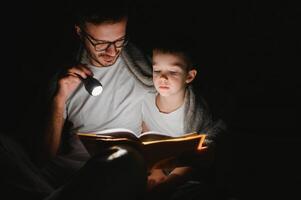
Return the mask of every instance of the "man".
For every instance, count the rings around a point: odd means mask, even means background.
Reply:
[[[100,5],[96,4],[80,10],[75,28],[77,34],[84,48],[80,53],[80,58],[78,64],[67,69],[57,80],[57,86],[51,104],[51,112],[47,122],[47,127],[45,132],[43,152],[40,157],[45,160],[54,158],[55,168],[61,167],[69,173],[71,168],[76,171],[89,159],[89,155],[76,135],[77,130],[82,132],[102,130],[110,128],[127,128],[139,134],[141,130],[142,119],[141,118],[141,104],[143,96],[152,86],[150,65],[141,52],[136,49],[128,40],[127,32],[128,12],[126,5],[109,3],[101,3]],[[86,78],[92,76],[100,81],[103,87],[103,91],[99,96],[93,97],[86,90],[81,80]],[[66,146],[64,142],[72,146],[66,151],[60,151]],[[63,175],[64,180],[67,173],[57,172]],[[53,167],[44,171],[53,171]],[[64,129],[64,125],[68,125],[68,129]],[[50,175],[53,180],[54,175],[52,172]]]
[[[127,128],[139,133],[141,129],[141,101],[145,93],[152,87],[151,76],[151,67],[140,51],[129,42],[126,33],[128,18],[126,2],[104,2],[90,1],[81,7],[75,30],[84,48],[80,53],[78,63],[57,76],[51,100],[49,112],[46,122],[45,132],[38,154],[43,167],[41,171],[33,165],[26,154],[21,159],[18,152],[23,152],[14,141],[0,135],[1,158],[5,158],[1,167],[8,172],[2,180],[8,189],[6,191],[12,200],[16,190],[23,196],[39,199],[46,197],[50,199],[116,199],[121,197],[132,199],[138,198],[142,193],[146,183],[146,169],[141,155],[133,148],[126,146],[116,146],[109,148],[95,157],[91,158],[75,133],[79,131],[92,131],[118,127]],[[81,82],[89,76],[93,76],[103,84],[103,92],[97,97],[90,96]],[[19,166],[15,173],[11,170],[13,166]]]

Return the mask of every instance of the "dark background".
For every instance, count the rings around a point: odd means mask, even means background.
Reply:
[[[184,1],[179,3],[162,1],[136,1],[137,8],[132,14],[131,40],[146,52],[153,41],[156,35],[164,34],[180,40],[190,42],[195,52],[200,54],[199,84],[213,111],[228,124],[227,146],[221,145],[221,158],[219,181],[236,196],[240,199],[262,199],[266,197],[285,197],[286,199],[295,195],[300,196],[298,190],[301,185],[300,166],[301,138],[297,129],[297,103],[299,96],[299,88],[297,68],[300,67],[300,31],[301,7],[288,1],[279,3],[258,1],[245,1],[209,2]],[[35,109],[30,103],[39,93],[39,87],[43,85],[49,74],[60,66],[55,64],[65,61],[71,48],[75,47],[76,38],[73,30],[72,1],[45,1],[37,3],[27,2],[10,2],[1,8],[1,50],[1,117],[1,129],[8,134],[22,130],[19,124],[31,109]]]

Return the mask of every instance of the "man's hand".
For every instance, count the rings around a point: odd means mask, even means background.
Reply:
[[[80,78],[81,77],[84,79],[88,77],[86,76],[90,76],[93,75],[91,71],[84,65],[83,64],[79,64],[79,65],[71,67],[67,71],[58,81],[58,86],[55,98],[60,100],[61,101],[65,102],[74,91],[79,85],[81,81]]]

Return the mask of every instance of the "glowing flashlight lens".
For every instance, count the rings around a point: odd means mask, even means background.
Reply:
[[[93,95],[91,96],[99,96],[97,95],[101,94],[102,90],[103,90],[102,86],[98,86],[93,89],[91,94]]]
[[[93,96],[97,96],[101,94],[103,89],[102,84],[96,79],[91,76],[89,76],[85,79],[84,79],[79,76],[83,82],[86,89],[89,94]]]

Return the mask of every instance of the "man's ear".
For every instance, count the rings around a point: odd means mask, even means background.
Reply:
[[[195,78],[197,73],[197,70],[196,69],[192,69],[191,71],[190,69],[187,75],[186,81],[184,81],[188,84],[192,82]]]
[[[82,37],[81,34],[81,28],[77,25],[75,25],[75,30],[76,32],[80,39]]]

